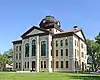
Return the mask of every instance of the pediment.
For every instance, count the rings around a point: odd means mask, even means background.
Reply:
[[[50,32],[45,29],[44,29],[37,27],[34,26],[27,31],[20,37],[23,37],[33,35],[45,33],[49,33]]]
[[[75,34],[79,36],[81,39],[86,40],[86,39],[82,30],[79,31],[75,33]]]

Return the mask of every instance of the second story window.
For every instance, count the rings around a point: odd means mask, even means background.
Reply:
[[[19,59],[21,59],[21,53],[19,53]]]
[[[21,44],[19,47],[19,51],[21,51]]]
[[[81,56],[82,54],[82,57],[84,57],[84,53],[82,52]]]
[[[68,43],[68,39],[65,40],[65,44],[67,47]]]
[[[63,40],[61,40],[60,43],[61,46],[63,46]]]
[[[33,40],[32,43],[32,56],[36,56],[36,40]]]
[[[41,56],[46,56],[46,41],[42,41],[41,44]]]
[[[76,39],[75,41],[75,47],[76,45]]]
[[[56,47],[58,47],[58,41],[56,41]]]
[[[25,57],[29,57],[29,43],[26,43],[25,46]]]
[[[68,56],[68,49],[66,49],[66,56]]]
[[[83,49],[83,44],[81,44],[81,48]]]
[[[58,50],[56,50],[56,56],[58,56]]]
[[[16,51],[18,51],[18,46],[16,46]]]
[[[61,56],[63,56],[63,49],[61,49]]]
[[[16,60],[18,60],[18,54],[16,54]]]

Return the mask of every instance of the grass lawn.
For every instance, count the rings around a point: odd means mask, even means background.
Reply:
[[[44,72],[40,73],[14,73],[4,72],[0,72],[0,80],[100,80],[100,75],[98,74],[86,74],[72,73],[48,73]]]

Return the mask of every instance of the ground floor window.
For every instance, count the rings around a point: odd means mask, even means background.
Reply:
[[[63,68],[63,61],[61,61],[61,68]]]
[[[18,68],[18,63],[16,63],[16,68]]]
[[[41,68],[46,68],[46,61],[41,61]]]
[[[59,63],[60,62],[56,61],[56,68],[59,68]]]
[[[68,61],[66,61],[66,68],[68,68]]]

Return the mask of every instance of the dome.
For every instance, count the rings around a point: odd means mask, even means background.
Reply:
[[[52,16],[46,16],[43,20],[46,22],[57,23],[58,21]]]

